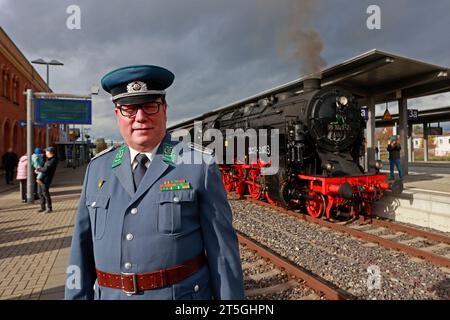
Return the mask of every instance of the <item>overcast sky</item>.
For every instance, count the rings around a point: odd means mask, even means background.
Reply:
[[[331,66],[374,48],[380,49],[445,66],[450,67],[450,44],[448,40],[450,1],[388,0],[384,1],[344,0],[172,0],[0,0],[0,24],[29,60],[39,58],[61,60],[65,65],[61,67],[50,67],[50,87],[56,92],[87,94],[93,84],[99,84],[102,75],[116,68],[133,64],[152,64],[164,66],[174,72],[176,78],[173,86],[168,89],[167,99],[169,103],[168,119],[170,125],[298,78],[306,67],[305,60],[294,58],[295,50],[315,50],[325,66]],[[113,114],[113,106],[107,94],[102,90],[93,102],[94,111],[91,135],[120,141]],[[370,30],[366,27],[367,9],[372,3],[381,7],[381,30]],[[69,30],[65,24],[70,15],[65,12],[70,5],[78,5],[81,10],[81,30]],[[448,94],[416,102],[412,105],[448,106],[450,102]],[[291,34],[297,32],[314,36],[312,48],[300,47]],[[45,66],[36,66],[37,71],[45,78]]]

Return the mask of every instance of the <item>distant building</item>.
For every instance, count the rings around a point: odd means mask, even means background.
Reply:
[[[437,136],[434,138],[434,142],[436,146],[435,151],[435,156],[446,156],[450,155],[450,135],[446,135],[442,136]]]
[[[21,120],[26,120],[26,97],[22,93],[28,89],[32,89],[36,92],[51,92],[45,82],[39,75],[27,59],[17,47],[2,28],[0,26],[0,128],[0,156],[11,146],[19,156],[25,154],[26,150],[26,128],[21,128],[20,123]],[[45,128],[35,128],[34,134],[35,138],[34,143],[35,146],[45,147]],[[55,143],[58,139],[59,135],[57,128],[53,128],[50,133],[50,138],[51,144]]]

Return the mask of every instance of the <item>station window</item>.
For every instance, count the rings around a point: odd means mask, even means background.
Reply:
[[[9,98],[8,92],[9,86],[9,76],[6,71],[3,71],[3,91],[3,96],[7,98]]]
[[[18,88],[19,84],[17,79],[14,79],[13,82],[13,86],[12,90],[13,88],[12,96],[13,102],[17,104],[18,102],[18,95],[19,91]]]

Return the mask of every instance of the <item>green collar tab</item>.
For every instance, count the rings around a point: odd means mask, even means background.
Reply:
[[[125,151],[127,151],[128,146],[123,146],[118,149],[118,150],[112,164],[112,168],[114,168],[122,164]]]
[[[172,165],[174,165],[176,161],[176,155],[173,151],[173,145],[165,143],[163,146],[163,160],[168,163]]]

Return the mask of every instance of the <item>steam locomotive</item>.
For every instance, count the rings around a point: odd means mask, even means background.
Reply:
[[[334,219],[338,217],[354,218],[361,214],[372,215],[372,203],[380,199],[389,188],[396,194],[403,190],[400,180],[389,185],[385,175],[378,172],[382,167],[381,160],[369,163],[369,172],[365,172],[360,164],[364,151],[364,136],[365,122],[361,115],[361,109],[356,98],[352,93],[341,87],[329,87],[321,88],[320,79],[309,78],[303,81],[303,88],[274,94],[270,92],[261,96],[254,102],[245,101],[206,114],[195,119],[202,122],[202,128],[195,133],[193,120],[169,128],[169,133],[181,129],[189,130],[192,140],[198,142],[204,132],[211,128],[220,130],[226,138],[223,143],[223,158],[229,148],[236,148],[236,143],[230,143],[227,131],[240,129],[244,132],[250,128],[258,130],[263,128],[278,135],[279,149],[274,151],[270,141],[266,144],[255,147],[246,141],[244,158],[235,158],[232,163],[219,159],[223,182],[227,192],[234,191],[242,197],[247,193],[255,200],[265,199],[270,203],[298,210],[302,210],[311,216],[318,218],[325,215],[327,219]],[[274,174],[264,175],[262,170],[272,163],[262,160],[275,153],[279,156],[278,171]]]

